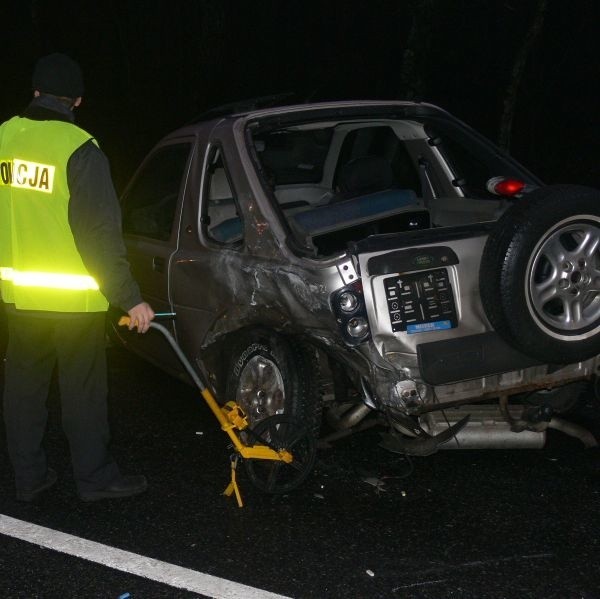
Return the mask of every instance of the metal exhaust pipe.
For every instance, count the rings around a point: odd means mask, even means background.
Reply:
[[[338,430],[346,430],[355,427],[360,422],[373,410],[368,406],[364,404],[358,404],[345,412],[343,416],[336,417],[335,414],[331,414],[328,418],[331,425]]]
[[[548,427],[562,432],[570,436],[578,439],[583,443],[586,448],[598,447],[598,442],[592,433],[588,430],[581,426],[553,416],[548,424]]]

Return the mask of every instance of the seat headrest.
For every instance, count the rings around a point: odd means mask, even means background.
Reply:
[[[387,189],[393,187],[394,177],[390,163],[384,158],[376,156],[364,156],[352,160],[341,167],[338,180],[339,191],[345,194],[352,193],[360,194]]]

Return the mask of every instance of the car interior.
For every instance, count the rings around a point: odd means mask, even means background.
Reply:
[[[258,169],[268,195],[278,204],[297,243],[309,253],[317,257],[344,251],[348,243],[373,235],[497,219],[503,206],[501,199],[467,198],[458,186],[451,187],[453,172],[440,172],[439,150],[430,143],[431,137],[423,123],[410,120],[387,120],[311,122],[258,133],[253,136],[254,149],[259,163]],[[210,169],[209,204],[209,236],[221,243],[237,243],[242,237],[242,225],[220,153],[217,154]]]

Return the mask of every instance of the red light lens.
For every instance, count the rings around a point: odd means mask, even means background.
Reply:
[[[525,183],[519,180],[515,179],[503,179],[494,185],[494,190],[498,195],[511,197],[516,195],[522,191],[525,187]]]

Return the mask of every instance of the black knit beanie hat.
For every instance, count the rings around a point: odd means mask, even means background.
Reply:
[[[75,61],[66,55],[58,53],[54,53],[39,59],[34,69],[32,80],[33,89],[40,92],[62,97],[75,98],[82,96],[84,91],[83,77],[81,69]]]

